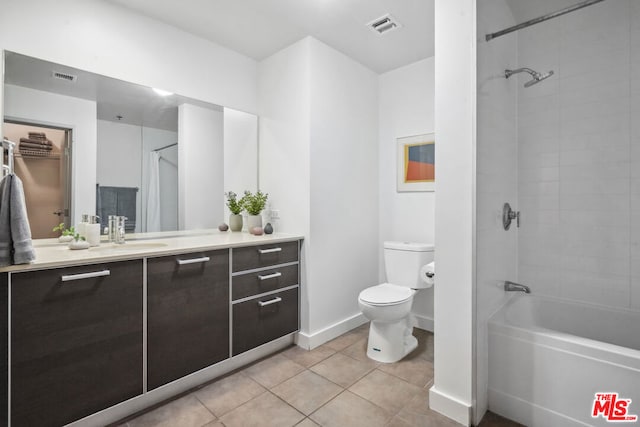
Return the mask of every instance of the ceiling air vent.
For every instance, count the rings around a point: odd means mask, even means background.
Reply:
[[[70,74],[57,71],[53,71],[52,73],[52,77],[58,79],[70,82],[74,82],[79,78],[75,75]]]
[[[367,26],[373,31],[380,35],[382,35],[402,27],[402,25],[389,14],[387,14],[368,23]]]

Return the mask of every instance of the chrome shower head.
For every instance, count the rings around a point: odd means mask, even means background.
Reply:
[[[540,73],[533,70],[529,68],[520,68],[515,70],[511,70],[509,69],[505,70],[505,78],[509,78],[514,74],[525,72],[531,75],[533,78],[532,80],[528,81],[523,85],[527,88],[538,83],[543,80],[553,75],[555,71],[551,70],[546,73]]]

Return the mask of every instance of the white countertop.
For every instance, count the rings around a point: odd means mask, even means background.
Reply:
[[[14,265],[0,268],[0,272],[32,270],[122,260],[207,250],[276,243],[304,239],[300,235],[277,233],[269,235],[255,236],[245,232],[221,232],[216,229],[200,230],[169,232],[131,234],[126,236],[127,240],[125,244],[116,244],[104,242],[99,246],[81,250],[70,250],[67,243],[60,243],[55,239],[42,239],[34,240],[34,247],[36,254],[36,260],[30,264]]]

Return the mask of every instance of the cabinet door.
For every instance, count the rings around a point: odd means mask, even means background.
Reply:
[[[0,273],[0,425],[4,425],[7,423],[8,411],[8,273]]]
[[[242,302],[233,304],[233,356],[298,330],[298,287],[284,291],[256,298]]]
[[[237,272],[259,268],[272,266],[280,264],[298,261],[298,241],[243,247],[233,249],[233,273]]]
[[[12,426],[61,426],[141,394],[143,386],[143,276],[142,260],[11,274],[11,410]]]
[[[148,384],[150,390],[216,363],[229,357],[229,250],[202,252],[148,259],[147,263],[148,325]]]

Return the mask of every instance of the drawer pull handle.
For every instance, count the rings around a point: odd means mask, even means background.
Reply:
[[[265,275],[258,275],[259,280],[261,280],[261,281],[275,278],[283,276],[281,272],[276,272],[271,274]]]
[[[75,274],[69,275],[61,275],[61,281],[64,282],[79,280],[91,278],[102,277],[110,275],[110,270],[104,270],[100,271],[94,272]]]
[[[198,263],[202,263],[210,261],[210,257],[203,257],[197,258],[182,260],[184,259],[177,259],[177,264],[180,265],[184,265]]]
[[[282,248],[280,247],[275,247],[277,248],[267,249],[258,249],[258,252],[261,254],[265,254],[278,252],[282,251]]]
[[[261,307],[267,306],[273,304],[278,303],[282,301],[282,298],[278,297],[277,297],[273,299],[265,302],[261,301],[258,301],[258,305]]]

